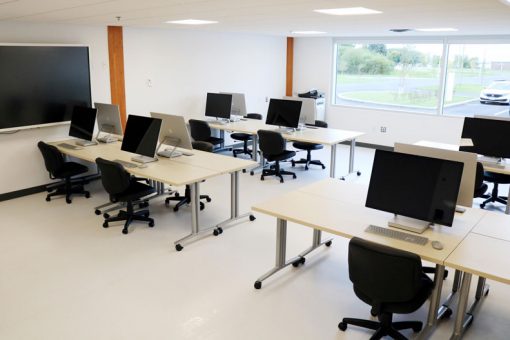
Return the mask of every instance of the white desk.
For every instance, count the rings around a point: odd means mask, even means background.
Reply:
[[[191,206],[192,214],[191,233],[187,236],[174,242],[176,250],[183,250],[183,244],[197,239],[212,229],[215,235],[221,233],[223,229],[242,218],[249,216],[252,221],[254,216],[248,213],[239,215],[239,171],[245,168],[253,166],[255,162],[249,160],[237,159],[221,155],[213,154],[193,149],[193,156],[183,156],[171,159],[161,158],[156,162],[150,163],[144,168],[125,168],[129,173],[155,181],[159,193],[164,192],[164,183],[174,186],[190,185],[191,191]],[[206,179],[227,173],[231,173],[231,214],[230,218],[210,228],[200,229],[199,222],[199,183]],[[90,146],[77,150],[70,149],[59,146],[60,143],[74,144],[74,140],[51,142],[64,154],[94,163],[96,158],[100,157],[109,160],[120,160],[134,163],[131,159],[133,154],[120,150],[120,143],[101,144]]]
[[[334,178],[336,169],[336,148],[338,144],[346,141],[350,141],[350,148],[349,167],[348,174],[354,173],[354,160],[355,156],[356,138],[365,134],[361,132],[326,128],[308,128],[290,133],[283,133],[282,136],[289,141],[303,142],[329,145],[331,149],[330,162],[330,177]],[[225,124],[219,124],[212,121],[208,122],[211,128],[217,129],[221,131],[229,131],[245,133],[252,135],[253,151],[252,156],[254,160],[257,160],[258,140],[257,131],[262,129],[265,130],[274,130],[278,128],[277,126],[269,125],[260,120],[249,119]]]
[[[378,243],[417,254],[423,259],[436,264],[435,286],[431,298],[426,332],[430,331],[437,321],[438,315],[443,316],[446,307],[439,309],[444,271],[444,261],[461,242],[487,212],[477,209],[468,209],[462,214],[456,214],[452,228],[438,226],[426,230],[423,235],[431,240],[439,240],[445,247],[441,250],[434,250],[430,243],[423,246],[365,232],[365,228],[370,224],[385,226],[392,215],[387,213],[364,207],[367,187],[356,183],[327,179],[308,186],[279,196],[253,206],[252,210],[272,216],[277,218],[276,262],[273,268],[255,281],[255,288],[260,289],[264,280],[291,264],[295,266],[304,263],[304,257],[309,253],[323,244],[331,246],[331,240],[321,241],[320,236],[320,231],[325,231],[346,238],[358,237]],[[287,221],[310,227],[314,230],[312,244],[309,248],[290,260],[286,260],[286,247]]]

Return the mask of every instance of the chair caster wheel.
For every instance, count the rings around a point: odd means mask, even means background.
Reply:
[[[292,161],[291,162],[292,167],[295,167],[295,163],[296,162]]]
[[[205,204],[201,202],[200,203],[200,209],[201,211],[205,209]]]
[[[330,247],[332,245],[332,241],[331,240],[326,242],[325,241],[325,246]]]
[[[242,172],[245,173],[246,173],[246,169],[243,169]]]
[[[342,331],[345,331],[347,328],[347,324],[343,322],[341,322],[338,324],[338,328]]]
[[[150,221],[152,222],[149,222],[148,226],[150,227],[154,227],[155,225],[154,221]]]
[[[176,205],[173,209],[174,212],[178,212],[179,209]]]
[[[262,285],[262,282],[258,281],[256,281],[254,285],[254,288],[257,289],[261,289]]]
[[[178,252],[182,250],[183,248],[183,246],[179,244],[175,245],[176,252],[177,250]]]
[[[123,235],[128,234],[128,230],[127,229],[123,229],[122,232],[122,234],[125,234]]]
[[[323,164],[322,167],[323,170],[326,168]]]
[[[260,179],[262,181],[264,181],[264,176],[261,176]]]
[[[95,212],[96,215],[101,215],[101,211],[98,209],[96,209]]]
[[[177,192],[173,195],[176,197],[180,197],[180,196],[179,192]]]
[[[421,331],[422,330],[422,326],[421,324],[412,328],[413,332],[417,333]]]
[[[284,183],[284,180],[282,179],[280,179],[280,183]]]
[[[298,267],[300,265],[304,265],[306,261],[305,257],[301,257],[301,258],[292,263],[293,267]]]
[[[305,166],[305,171],[308,171],[309,170],[308,166]]]
[[[250,215],[249,218],[250,221],[253,221],[257,218],[253,215]]]
[[[377,317],[377,312],[376,314],[372,308],[370,311],[371,316],[373,317]]]
[[[104,213],[103,216],[106,220],[107,219],[111,217],[110,216],[108,213]]]
[[[213,200],[209,197],[206,197],[206,202],[210,202]]]
[[[223,233],[223,229],[221,227],[217,227],[219,228],[214,229],[213,234],[215,236],[217,236]]]
[[[359,171],[357,171],[357,176],[360,176],[361,174],[361,172]]]
[[[143,215],[145,218],[148,218],[150,215],[148,212]]]
[[[71,204],[72,202],[72,200],[70,198],[66,198],[66,202],[67,204]]]
[[[480,204],[480,208],[483,209],[485,208],[485,204]]]
[[[441,317],[441,319],[445,319],[450,318],[453,313],[452,309],[451,308],[447,308],[446,310]]]
[[[46,201],[49,202],[51,201],[51,197],[46,197]]]
[[[88,192],[86,192],[84,196],[86,197],[84,198],[88,198],[87,199],[91,197],[90,193]]]
[[[102,226],[104,227],[102,228],[108,228],[109,226],[108,222],[104,222]]]
[[[293,178],[294,179],[298,178],[297,177],[294,173]]]
[[[250,171],[250,175],[253,176],[254,174],[254,172],[252,171]]]
[[[488,296],[488,295],[490,291],[488,288],[484,294],[485,297]]]
[[[169,207],[170,203],[169,204],[169,200],[165,200],[164,204],[165,204],[166,207]]]

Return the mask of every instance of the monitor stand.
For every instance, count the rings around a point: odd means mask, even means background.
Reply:
[[[405,230],[421,234],[427,229],[428,229],[431,224],[429,222],[416,219],[403,216],[395,215],[392,219],[388,221],[388,226]]]
[[[168,141],[170,141],[169,145],[173,146],[172,150],[167,148],[165,150],[159,151],[157,153],[157,155],[162,157],[169,158],[173,158],[177,157],[182,156],[183,153],[179,151],[176,151],[176,149],[179,145],[180,143],[180,139],[171,137],[165,137],[162,142],[161,142],[157,148],[157,150],[161,149],[162,144]]]
[[[136,162],[144,164],[154,162],[158,160],[158,159],[154,157],[140,156],[135,156],[137,157],[132,157],[131,160]]]
[[[84,147],[96,145],[99,144],[95,141],[81,140],[77,140],[75,143],[76,145]]]
[[[101,143],[111,143],[116,142],[120,139],[112,135],[111,131],[114,131],[114,126],[105,124],[103,124],[101,128],[98,132],[96,136],[96,140]],[[104,134],[101,138],[100,135],[102,131],[105,135]]]
[[[225,125],[229,123],[230,123],[230,119],[222,118],[220,118],[216,117],[216,120],[214,122],[220,125]]]

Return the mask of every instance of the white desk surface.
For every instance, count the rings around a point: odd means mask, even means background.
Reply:
[[[314,143],[329,145],[337,144],[341,142],[354,139],[364,135],[364,133],[355,131],[343,130],[328,128],[305,128],[302,130],[289,133],[283,133],[282,136],[289,141],[296,141]],[[212,121],[208,122],[210,127],[215,129],[245,133],[254,135],[259,130],[277,130],[277,126],[266,124],[261,120],[248,119],[244,121],[233,122],[225,124],[218,124]]]
[[[510,267],[508,257],[510,250],[510,242],[495,238],[474,233],[470,233],[452,253],[445,261],[445,265],[453,268],[479,276],[508,284],[510,284]]]
[[[196,150],[184,150],[182,151],[193,153],[193,156],[187,156],[183,155],[172,159],[173,162],[176,162],[190,165],[224,173],[229,173],[252,167],[258,165],[258,163],[248,159],[234,158],[234,157]],[[160,160],[165,158],[163,157],[159,157]]]
[[[127,171],[138,176],[147,178],[172,185],[177,186],[194,183],[231,171],[235,171],[239,164],[232,168],[230,163],[221,170],[214,169],[188,164],[184,161],[178,162],[173,159],[162,158],[156,162],[148,163],[146,168],[126,168]],[[120,142],[89,146],[76,150],[59,147],[58,144],[63,143],[74,144],[76,140],[67,140],[58,142],[48,143],[56,146],[63,153],[90,162],[95,163],[95,159],[99,157],[110,160],[118,159],[132,163],[136,163],[131,160],[134,154],[120,150]],[[194,155],[186,158],[198,158],[203,156],[208,158],[211,156],[223,157],[224,156],[215,155],[197,150],[193,150]],[[210,167],[220,167],[222,159]],[[237,160],[242,162],[244,167],[245,160]],[[254,162],[248,161],[250,164]]]
[[[468,209],[464,214],[456,214],[453,227],[436,226],[425,231],[422,236],[427,237],[430,241],[437,240],[443,244],[444,248],[440,250],[433,249],[430,242],[423,246],[370,233],[363,231],[370,224],[386,227],[388,220],[392,218],[392,214],[364,207],[365,201],[357,201],[366,195],[367,187],[362,185],[354,185],[337,180],[327,179],[299,190],[293,191],[252,206],[252,210],[347,238],[358,237],[381,244],[408,251],[417,254],[423,259],[435,263],[442,264],[447,257],[459,244],[484,215],[485,211],[478,209]],[[322,196],[317,194],[324,187],[328,187],[328,193]],[[324,196],[336,194],[335,198]],[[314,186],[318,190],[314,193]]]
[[[510,242],[510,215],[503,214],[498,212],[487,211],[483,219],[473,228],[472,233],[475,233],[494,238],[504,240]],[[510,248],[509,250],[509,257],[510,255]],[[509,265],[510,267],[510,260]]]

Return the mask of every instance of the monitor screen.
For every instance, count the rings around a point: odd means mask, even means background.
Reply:
[[[510,158],[510,121],[495,119],[475,118],[465,117],[463,127],[462,138],[469,138],[472,140],[473,146],[464,146],[460,147],[460,151],[467,151],[491,157],[506,158]]]
[[[241,116],[245,116],[247,113],[245,97],[244,93],[236,93],[224,92],[220,92],[220,94],[228,94],[232,95],[232,102],[231,115]]]
[[[122,135],[122,124],[121,122],[119,106],[113,104],[93,103],[97,110],[97,117],[98,127],[101,132],[113,134],[118,135]]]
[[[129,114],[122,143],[121,150],[138,154],[143,156],[154,157],[161,125],[161,119],[139,116]]]
[[[302,103],[301,101],[278,99],[270,99],[270,101],[266,120],[266,124],[279,126],[293,128],[297,128],[299,124],[299,121]]]
[[[205,116],[229,119],[230,117],[232,106],[232,94],[207,93]]]
[[[388,151],[376,150],[365,207],[372,208],[416,219],[448,226],[452,226],[463,169],[463,163],[452,161]]]
[[[75,106],[72,113],[70,128],[69,131],[69,135],[80,139],[85,140],[92,141],[93,135],[96,118],[97,109],[78,106]]]

